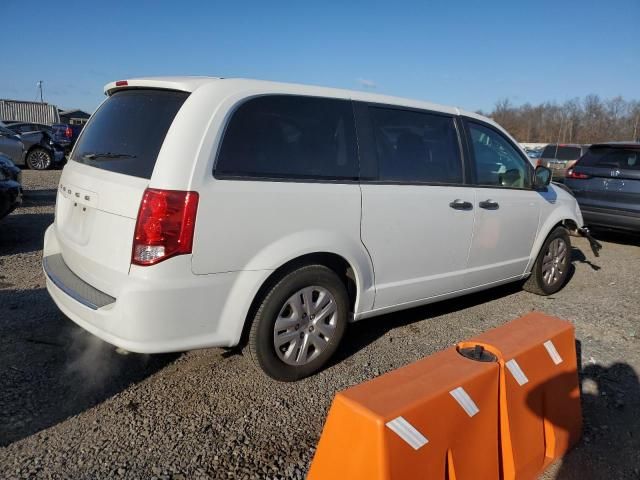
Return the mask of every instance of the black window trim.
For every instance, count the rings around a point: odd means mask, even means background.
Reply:
[[[470,173],[471,185],[475,188],[488,188],[525,191],[537,191],[533,186],[533,181],[535,169],[529,160],[514,143],[511,139],[493,125],[482,120],[462,115],[461,120],[465,134],[466,142],[469,155],[468,162]],[[475,160],[475,152],[473,151],[471,134],[469,126],[470,123],[474,123],[486,128],[496,133],[508,143],[519,155],[524,162],[529,173],[529,186],[521,188],[519,187],[512,187],[493,185],[482,185],[477,182],[477,176]]]
[[[452,187],[470,186],[469,181],[470,177],[467,165],[467,152],[463,142],[463,136],[461,132],[461,126],[458,121],[459,115],[435,110],[375,102],[359,101],[354,101],[357,135],[359,146],[361,173],[360,183],[364,184],[387,185],[441,186]],[[379,160],[376,153],[372,119],[369,112],[369,108],[380,108],[426,114],[435,115],[452,119],[457,136],[459,157],[461,163],[462,183],[456,183],[389,180],[380,180],[379,175]],[[366,147],[361,145],[361,141],[366,142]],[[367,157],[363,159],[363,152]]]
[[[212,171],[213,178],[217,180],[242,181],[267,182],[308,183],[351,184],[360,184],[361,163],[358,142],[357,123],[352,100],[347,98],[320,96],[316,95],[289,93],[267,92],[244,97],[233,105],[226,113],[222,130],[216,149]],[[281,175],[241,174],[221,173],[216,171],[222,146],[230,123],[239,108],[250,101],[258,98],[274,96],[283,96],[320,99],[329,100],[336,100],[350,103],[355,132],[357,172],[357,176],[352,178],[326,176],[326,177],[295,175]]]

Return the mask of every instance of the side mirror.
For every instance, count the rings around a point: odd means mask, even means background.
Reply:
[[[534,176],[534,180],[533,185],[534,189],[543,189],[549,185],[551,181],[552,176],[552,172],[549,168],[542,166],[537,166],[535,170]]]

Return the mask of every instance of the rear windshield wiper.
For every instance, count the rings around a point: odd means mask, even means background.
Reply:
[[[136,158],[136,155],[123,153],[103,152],[89,152],[91,153],[86,153],[82,155],[82,159],[89,160],[93,160],[97,158]]]

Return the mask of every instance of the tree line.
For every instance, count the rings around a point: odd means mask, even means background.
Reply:
[[[591,94],[582,99],[576,98],[560,104],[552,102],[535,105],[528,103],[518,106],[513,105],[508,99],[499,100],[491,113],[477,112],[492,118],[509,132],[520,142],[561,143],[574,143],[587,144],[608,141],[617,141],[640,140],[640,101],[634,100],[628,101],[619,96],[608,99],[602,99],[597,95]]]

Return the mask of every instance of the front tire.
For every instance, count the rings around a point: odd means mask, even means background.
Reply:
[[[534,265],[530,276],[526,281],[523,287],[526,291],[543,296],[547,296],[556,293],[565,285],[571,265],[571,243],[567,230],[563,227],[557,227],[549,234],[542,247]]]
[[[334,271],[322,265],[309,265],[288,273],[266,292],[256,312],[251,325],[247,347],[248,353],[254,365],[276,380],[285,381],[295,381],[311,375],[323,367],[335,352],[343,336],[346,327],[349,311],[349,298],[345,285]]]
[[[36,170],[46,170],[50,168],[52,163],[52,158],[50,153],[46,150],[42,148],[34,148],[27,154],[26,163],[29,169]]]

